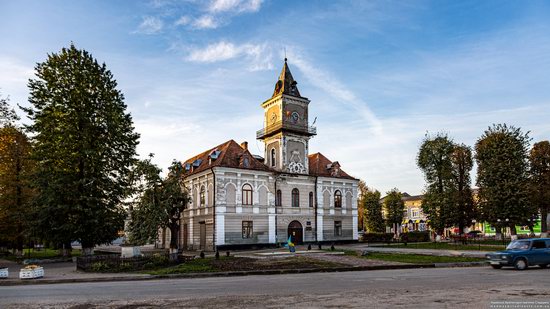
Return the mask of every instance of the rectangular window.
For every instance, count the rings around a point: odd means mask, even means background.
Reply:
[[[337,236],[342,236],[342,222],[340,221],[334,221],[334,235]]]
[[[253,221],[242,221],[242,238],[252,238],[253,232]]]

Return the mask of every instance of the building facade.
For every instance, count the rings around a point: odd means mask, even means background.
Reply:
[[[257,132],[257,139],[264,142],[264,157],[251,154],[246,141],[240,144],[230,140],[182,162],[185,168],[185,185],[191,194],[191,201],[182,216],[180,233],[176,235],[181,248],[195,250],[214,250],[221,247],[238,246],[272,245],[284,242],[291,238],[294,243],[350,241],[358,239],[357,203],[358,181],[343,171],[337,161],[333,162],[320,153],[309,154],[309,139],[316,135],[316,128],[309,125],[308,112],[309,100],[301,95],[285,59],[284,65],[271,98],[260,104],[264,110],[264,127]],[[159,246],[166,246],[171,236],[168,231],[160,231]]]

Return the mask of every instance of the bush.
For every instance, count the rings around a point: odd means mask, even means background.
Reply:
[[[169,258],[165,255],[157,253],[154,253],[150,258],[149,264],[150,263],[151,263],[156,266],[163,266],[169,263]]]
[[[392,233],[364,233],[362,237],[362,241],[367,242],[389,242],[393,240],[394,234]]]
[[[91,271],[96,272],[102,272],[110,270],[110,266],[106,263],[104,262],[93,262],[90,267]]]
[[[414,231],[412,232],[404,233],[400,235],[401,239],[404,243],[406,239],[407,242],[426,242],[430,241],[430,235],[428,231]]]

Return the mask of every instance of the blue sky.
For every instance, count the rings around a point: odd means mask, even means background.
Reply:
[[[310,99],[310,119],[317,117],[318,134],[310,142],[310,153],[321,152],[332,160],[338,160],[344,170],[376,189],[386,191],[394,187],[412,194],[422,193],[424,180],[415,163],[417,150],[426,132],[446,132],[457,141],[472,146],[491,123],[508,123],[529,131],[534,142],[550,138],[550,1],[301,1],[233,0],[194,1],[190,0],[120,1],[0,1],[0,92],[14,103],[27,104],[27,80],[33,77],[33,66],[72,42],[89,52],[112,71],[126,97],[126,102],[142,137],[138,150],[142,157],[155,152],[155,162],[166,168],[173,158],[183,160],[227,140],[248,141],[252,152],[263,155],[263,145],[255,140],[255,132],[263,126],[261,103],[271,95],[286,52],[290,66],[301,93]]]

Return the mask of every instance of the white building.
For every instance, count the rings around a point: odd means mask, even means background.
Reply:
[[[185,161],[185,183],[191,195],[192,200],[182,217],[178,242],[182,248],[212,250],[220,247],[237,246],[270,245],[287,241],[290,236],[295,243],[350,241],[358,239],[357,201],[358,181],[343,171],[337,161],[332,162],[320,153],[309,154],[308,140],[316,135],[316,128],[308,125],[308,99],[301,96],[285,59],[284,66],[275,87],[273,95],[261,105],[265,112],[263,129],[257,131],[257,138],[265,143],[264,158],[250,154],[246,142],[239,144],[232,140],[212,148]],[[169,231],[162,231],[161,246],[169,244]]]

